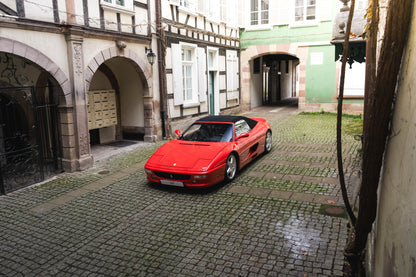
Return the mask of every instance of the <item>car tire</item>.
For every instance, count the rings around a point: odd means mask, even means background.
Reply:
[[[237,173],[237,168],[238,164],[236,155],[233,153],[231,153],[227,158],[226,162],[225,175],[225,179],[226,181],[230,181],[234,179]]]
[[[269,153],[271,151],[272,147],[272,134],[270,130],[269,129],[266,133],[265,140],[265,148],[264,152],[267,153]]]

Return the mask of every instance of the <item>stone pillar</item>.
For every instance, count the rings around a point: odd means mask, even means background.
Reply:
[[[87,102],[87,94],[85,89],[84,76],[83,47],[83,31],[72,28],[67,31],[66,36],[68,55],[70,78],[72,90],[73,110],[72,117],[73,115],[74,139],[75,149],[74,160],[71,160],[71,167],[76,170],[85,170],[93,165],[93,159],[91,155],[89,137]]]

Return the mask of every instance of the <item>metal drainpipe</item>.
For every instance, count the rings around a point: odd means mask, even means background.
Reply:
[[[156,27],[158,60],[159,83],[160,105],[160,112],[162,128],[162,135],[163,139],[167,139],[166,124],[166,112],[167,104],[166,99],[167,101],[166,92],[166,84],[165,80],[166,72],[164,64],[165,56],[165,50],[164,41],[165,37],[162,29],[161,18],[161,0],[156,0],[156,5],[155,9],[156,15]]]

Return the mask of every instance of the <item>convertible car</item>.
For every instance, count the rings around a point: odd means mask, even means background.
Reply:
[[[233,180],[240,169],[261,154],[270,152],[272,145],[272,131],[270,125],[265,119],[257,118],[249,118],[241,116],[207,116],[196,121],[181,134],[179,130],[174,131],[179,137],[164,144],[152,155],[144,166],[147,177],[150,181],[166,185],[185,187],[206,187],[211,186],[224,180],[228,181]]]

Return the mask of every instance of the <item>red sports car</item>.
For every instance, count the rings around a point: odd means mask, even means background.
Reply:
[[[185,187],[208,187],[224,180],[231,181],[236,175],[237,171],[261,154],[270,152],[272,145],[272,131],[270,125],[265,119],[257,118],[249,118],[241,116],[207,116],[196,121],[182,134],[177,130],[178,139],[172,140],[164,144],[152,155],[144,166],[148,180],[166,185]]]

